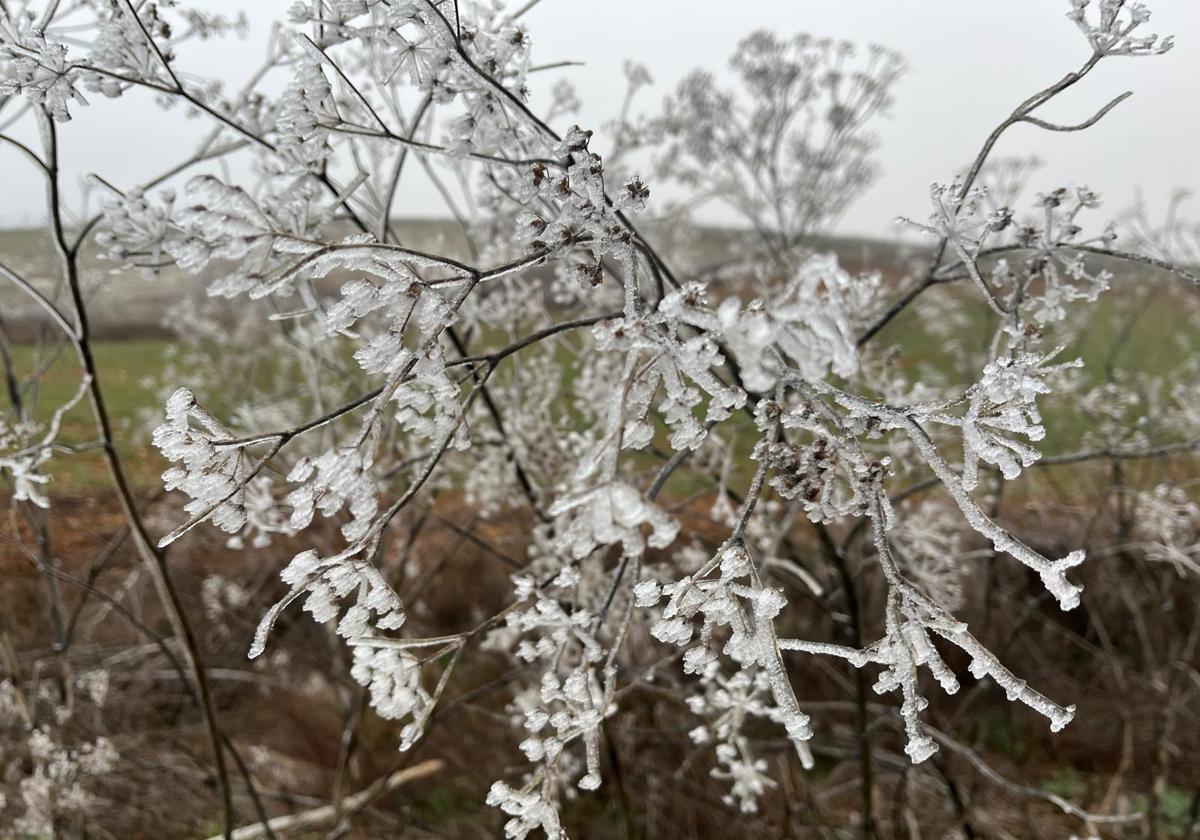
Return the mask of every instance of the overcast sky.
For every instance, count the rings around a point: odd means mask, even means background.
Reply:
[[[526,17],[538,63],[570,59],[586,63],[560,72],[575,84],[585,107],[576,119],[584,126],[597,126],[617,113],[624,90],[622,60],[632,57],[649,67],[656,85],[641,96],[647,111],[691,68],[722,69],[740,37],[760,27],[785,35],[800,31],[886,45],[903,53],[911,69],[898,86],[892,115],[876,126],[881,139],[882,177],[841,222],[841,232],[886,237],[895,235],[896,215],[925,216],[928,184],[947,179],[973,155],[991,128],[1025,97],[1079,66],[1087,56],[1087,44],[1066,16],[1067,0],[557,0],[542,0]],[[1200,188],[1200,0],[1153,0],[1150,30],[1176,36],[1177,48],[1163,57],[1107,59],[1081,84],[1051,104],[1042,117],[1063,122],[1077,122],[1126,89],[1135,93],[1095,127],[1081,134],[1055,134],[1029,126],[1014,127],[996,150],[999,155],[1035,154],[1047,163],[1033,188],[1085,183],[1103,194],[1113,212],[1132,203],[1139,189],[1153,206],[1177,187]],[[196,126],[181,119],[161,117],[149,96],[139,95],[114,104],[98,98],[93,108],[75,108],[76,120],[63,131],[65,157],[78,163],[72,172],[100,171],[126,186],[170,165],[192,143]],[[237,82],[257,66],[269,20],[284,13],[292,0],[257,0],[251,3],[211,0],[190,4],[227,12],[245,5],[252,21],[251,36],[183,54],[188,61],[218,61],[222,76]],[[0,225],[37,225],[43,191],[35,175],[16,154],[0,146]],[[407,211],[428,216],[438,204],[430,186],[414,181],[403,198]],[[548,74],[535,78],[545,89],[554,81]]]

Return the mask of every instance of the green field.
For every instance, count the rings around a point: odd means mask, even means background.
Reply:
[[[1134,272],[1120,275],[1095,305],[1074,305],[1071,318],[1087,317],[1086,324],[1058,358],[1064,361],[1080,356],[1087,364],[1082,375],[1088,387],[1100,384],[1110,375],[1148,392],[1152,377],[1169,377],[1200,349],[1200,333],[1194,301],[1167,277]],[[114,312],[137,318],[128,286],[152,300],[150,312],[179,291],[168,278],[120,278],[115,287],[98,289],[94,302],[101,310],[94,350],[106,399],[121,449],[138,485],[155,486],[164,464],[148,443],[148,432],[166,391],[177,383],[164,375],[174,346],[169,338],[118,339],[112,336],[141,333],[103,325]],[[949,298],[960,321],[949,340],[930,331],[912,307],[894,321],[871,343],[874,348],[895,351],[895,362],[903,372],[926,364],[943,372],[947,386],[974,381],[976,366],[995,331],[995,318],[968,286],[932,288],[919,305],[935,297]],[[43,422],[56,407],[71,398],[79,384],[79,367],[72,348],[57,342],[51,329],[40,344],[16,343],[10,349],[14,370],[25,383],[21,398]],[[1042,401],[1048,435],[1041,448],[1046,452],[1074,452],[1085,448],[1085,435],[1096,424],[1073,399],[1052,398]],[[55,458],[53,489],[59,492],[85,492],[103,485],[108,479],[95,452]],[[36,276],[37,264],[48,260],[49,248],[43,234],[35,231],[0,231],[0,260]],[[818,244],[838,250],[842,261],[856,269],[900,262],[899,246],[858,240],[832,240]],[[70,412],[60,441],[83,446],[95,439],[90,407],[83,401]],[[749,419],[739,415],[726,424],[726,433],[736,433],[738,449],[750,450],[755,434]],[[235,389],[225,395],[199,395],[213,410],[234,409],[240,399]],[[708,250],[737,249],[737,234],[718,230],[707,241]],[[246,367],[254,379],[275,379],[270,358]],[[9,333],[36,332],[33,321],[21,318],[5,317]],[[671,489],[684,496],[694,490],[683,469],[672,482]],[[1126,299],[1134,284],[1147,284],[1147,292],[1131,307]],[[15,288],[0,282],[0,304],[13,298]],[[0,414],[8,414],[10,401],[7,389],[0,389]],[[652,471],[661,461],[648,454],[637,462]],[[47,369],[36,386],[28,383],[39,364]],[[1153,442],[1171,442],[1147,428]]]
[[[102,388],[119,446],[135,482],[141,485],[153,485],[164,466],[155,449],[147,447],[147,437],[143,422],[150,412],[161,410],[157,383],[163,369],[165,354],[171,345],[167,340],[98,341],[93,348]],[[46,370],[35,385],[26,382],[20,391],[23,405],[34,408],[34,415],[45,423],[55,409],[71,400],[80,387],[80,367],[71,347],[41,347],[25,344],[10,348],[14,368],[21,377],[41,367]],[[109,477],[100,458],[96,452],[85,451],[68,455],[56,455],[53,461],[51,492],[84,492],[106,486]],[[90,405],[85,397],[65,415],[59,442],[83,447],[96,440],[96,429]],[[11,407],[11,398],[6,388],[0,394],[0,415],[7,415]]]

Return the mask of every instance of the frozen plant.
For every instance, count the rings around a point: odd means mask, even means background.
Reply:
[[[251,554],[282,534],[298,546],[270,599],[210,582],[201,594],[213,615],[253,599],[263,614],[247,648],[255,659],[293,632],[301,610],[347,651],[343,677],[410,750],[439,722],[445,696],[469,697],[460,663],[484,649],[510,667],[494,719],[517,748],[487,795],[510,837],[566,838],[563,803],[601,787],[612,768],[610,726],[632,694],[653,684],[695,715],[690,740],[704,749],[727,804],[751,814],[782,789],[758,737],[765,730],[805,769],[831,728],[806,710],[809,686],[796,677],[808,656],[842,659],[895,709],[868,726],[865,692],[856,695],[861,756],[870,769],[869,730],[893,724],[904,753],[918,765],[951,741],[926,722],[931,682],[952,695],[968,680],[991,683],[1062,730],[1076,706],[1039,692],[960,620],[972,564],[985,555],[1009,576],[1025,575],[1064,611],[1081,604],[1083,550],[1044,551],[996,515],[996,488],[1061,455],[1047,451],[1047,401],[1078,398],[1081,362],[1066,351],[1093,303],[1134,266],[1196,279],[1167,256],[1117,248],[1113,227],[1094,220],[1100,196],[1084,187],[1043,192],[1023,211],[1015,188],[989,196],[985,174],[995,140],[1015,123],[1074,132],[1107,117],[1123,96],[1078,125],[1048,123],[1038,110],[1110,57],[1160,54],[1171,41],[1139,33],[1149,14],[1140,3],[1071,1],[1069,10],[1091,49],[1083,66],[1016,106],[965,169],[948,164],[919,229],[932,243],[900,290],[810,248],[874,177],[872,119],[886,110],[903,62],[891,51],[803,36],[750,35],[731,61],[739,88],[724,90],[707,73],[689,75],[655,117],[618,124],[619,155],[602,135],[561,120],[573,96],[559,88],[550,118],[532,105],[549,66],[536,61],[522,6],[460,0],[371,0],[295,3],[259,77],[238,94],[184,67],[178,41],[239,27],[178,5],[122,2],[0,4],[0,106],[37,129],[36,149],[4,134],[47,177],[65,304],[1,265],[77,354],[101,449],[139,556],[160,592],[208,733],[228,837],[237,817],[218,712],[163,551],[207,521]],[[266,363],[269,386],[248,375],[217,376],[192,350],[179,356],[153,444],[169,463],[163,486],[184,495],[167,534],[151,534],[116,447],[92,356],[80,267],[83,255],[104,257],[113,271],[172,272],[236,309],[228,348]],[[190,157],[137,185],[92,179],[105,207],[68,236],[59,178],[60,123],[89,103],[84,91],[117,97],[139,88],[187,109],[211,130]],[[527,526],[519,558],[451,522],[512,572],[500,610],[467,585],[451,632],[432,631],[422,593],[460,556],[414,557],[412,547],[440,497],[463,491],[480,519]],[[724,270],[685,275],[651,232],[659,182],[729,203],[753,228],[753,245],[728,256]],[[952,348],[969,381],[917,364],[910,380],[896,366],[886,327],[917,301],[959,282],[983,318],[938,324],[935,333]],[[0,468],[13,483],[15,503],[51,504],[44,488],[67,402],[44,428],[24,416],[0,424]],[[441,191],[463,241],[425,245],[398,223],[407,175],[417,165]],[[1194,569],[1193,504],[1171,489],[1141,499],[1161,559]],[[832,642],[801,619],[808,599],[842,629]],[[192,335],[225,338],[223,322],[193,303]],[[875,606],[856,594],[855,577],[877,587]],[[914,492],[940,493],[938,503],[902,504]],[[705,530],[687,522],[696,507],[710,513]],[[630,95],[650,81],[631,68]]]
[[[97,718],[105,705],[109,680],[108,672],[100,670],[81,673],[70,688],[71,701],[65,702],[53,685],[45,683],[21,686],[6,678],[0,681],[0,746],[7,769],[0,783],[0,817],[15,833],[10,836],[76,836],[89,818],[106,804],[97,791],[107,775],[116,767],[120,757],[112,741],[107,737],[80,738],[76,718]]]

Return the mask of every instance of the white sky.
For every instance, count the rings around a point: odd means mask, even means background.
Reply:
[[[911,70],[899,84],[891,116],[875,126],[881,139],[882,177],[841,222],[840,232],[886,237],[897,234],[891,219],[899,215],[925,216],[928,184],[945,180],[972,157],[991,128],[1025,97],[1079,66],[1087,56],[1087,43],[1067,18],[1065,0],[630,0],[544,0],[526,15],[536,61],[581,60],[586,65],[559,71],[575,84],[585,108],[575,119],[595,128],[617,113],[625,89],[621,62],[631,57],[648,66],[656,85],[641,95],[641,111],[651,110],[680,77],[697,66],[721,71],[740,37],[760,27],[785,35],[800,31],[886,45],[903,53]],[[1176,36],[1177,49],[1162,57],[1107,59],[1083,82],[1051,104],[1042,117],[1065,123],[1084,119],[1118,93],[1131,89],[1135,94],[1090,131],[1074,134],[1049,133],[1028,125],[1013,127],[997,149],[998,156],[1035,154],[1047,163],[1033,188],[1085,183],[1103,194],[1112,213],[1131,204],[1140,189],[1153,207],[1174,189],[1200,187],[1200,0],[1151,0],[1154,17],[1148,29]],[[169,166],[192,146],[196,124],[176,117],[163,118],[148,95],[136,95],[115,103],[96,96],[91,108],[74,108],[76,119],[63,129],[64,154],[75,176],[96,170],[125,187]],[[237,82],[258,65],[269,20],[284,13],[292,0],[257,0],[245,4],[253,26],[249,39],[224,41],[184,52],[184,66],[216,65],[221,76]],[[39,224],[44,192],[35,174],[17,154],[0,145],[0,226]],[[436,215],[438,202],[430,185],[415,180],[407,185],[401,210],[416,215]],[[216,11],[235,12],[241,4],[227,0],[192,3]],[[544,74],[534,78],[546,92],[558,76]]]

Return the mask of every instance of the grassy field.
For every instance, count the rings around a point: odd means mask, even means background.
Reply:
[[[162,412],[163,373],[172,344],[166,339],[107,340],[95,342],[94,351],[106,400],[118,435],[118,441],[136,483],[151,490],[165,464],[147,443],[147,420]],[[1171,294],[1157,296],[1110,362],[1124,371],[1151,371],[1167,374],[1182,365],[1186,355],[1179,350],[1180,340],[1200,340],[1200,327]],[[1102,383],[1113,337],[1123,326],[1113,301],[1102,299],[1087,330],[1062,355],[1062,359],[1084,358],[1086,376],[1094,383]],[[54,408],[71,399],[79,386],[79,368],[73,352],[67,347],[51,354],[54,358],[35,391],[27,391],[24,397],[39,406],[38,416],[44,420]],[[1045,415],[1047,429],[1046,452],[1074,452],[1084,448],[1084,437],[1095,424],[1072,400],[1047,400]],[[85,452],[55,459],[52,488],[55,492],[84,493],[105,487],[109,479],[98,454]],[[899,320],[879,340],[902,347],[902,363],[913,364],[956,355],[955,349],[917,328],[913,318]],[[94,440],[94,426],[90,407],[84,399],[66,415],[61,440],[76,446]],[[31,345],[18,343],[11,350],[17,371],[32,371],[38,358],[47,354]],[[748,450],[754,438],[752,423],[734,418],[726,430],[736,430],[741,444]],[[1081,471],[1062,468],[1044,479],[1068,484],[1087,479]],[[689,495],[691,483],[682,471],[670,487],[681,495]],[[980,341],[990,335],[989,313],[977,311]],[[6,391],[0,390],[0,415],[9,411],[10,400]],[[658,460],[648,456],[647,467],[655,466]]]
[[[96,282],[94,322],[99,339],[94,345],[101,381],[122,449],[138,485],[154,486],[164,464],[146,443],[148,421],[161,410],[161,394],[172,384],[163,376],[173,344],[168,337],[139,337],[156,331],[165,307],[184,292],[180,278],[127,275]],[[1200,326],[1194,316],[1195,305],[1165,278],[1124,275],[1114,282],[1114,288],[1088,308],[1086,326],[1058,358],[1065,361],[1079,356],[1086,364],[1082,375],[1091,386],[1101,383],[1113,372],[1137,383],[1141,372],[1170,377],[1200,345]],[[926,297],[949,295],[961,321],[951,342],[927,329],[913,308],[902,314],[872,344],[894,350],[902,370],[929,364],[944,372],[949,384],[966,384],[978,374],[973,368],[995,332],[995,318],[968,287],[935,288]],[[28,376],[40,364],[49,366],[37,389],[25,392],[23,399],[35,406],[39,420],[74,395],[79,381],[78,363],[70,347],[24,342],[11,347],[14,367],[20,376]],[[1050,453],[1079,451],[1096,420],[1086,415],[1075,400],[1049,399],[1043,402],[1048,435],[1042,449]],[[38,231],[0,231],[0,261],[36,278],[49,264],[50,245]],[[854,270],[902,265],[912,251],[907,247],[864,240],[842,239],[817,243],[837,251],[842,261]],[[108,481],[96,453],[56,459],[54,490],[61,492],[88,492]],[[11,336],[36,335],[35,320],[12,308],[15,302],[28,305],[10,284],[0,284],[0,309]],[[84,445],[94,438],[90,409],[84,400],[69,413],[61,440]],[[716,230],[704,238],[703,253],[691,255],[696,262],[715,261],[715,253],[737,248],[737,233]],[[444,223],[415,221],[410,224],[414,240],[430,243],[453,234]],[[734,417],[738,440],[748,448],[754,436],[751,424]],[[1133,308],[1124,299],[1135,284],[1153,284]],[[0,389],[0,414],[8,412],[10,400],[6,389]],[[689,487],[684,470],[674,481],[686,496]],[[896,277],[895,269],[884,268],[885,277]],[[201,395],[213,405],[213,395]]]
[[[163,339],[140,339],[125,341],[97,341],[93,348],[101,385],[120,448],[137,485],[152,486],[164,467],[156,451],[147,446],[143,421],[149,412],[162,411],[157,386],[170,342]],[[76,356],[70,347],[41,348],[27,344],[17,344],[10,349],[16,371],[28,374],[41,364],[46,370],[36,387],[23,389],[22,399],[26,404],[36,406],[36,416],[44,422],[56,408],[72,400],[80,387],[80,370]],[[107,486],[108,475],[98,453],[86,451],[55,459],[50,490],[56,493],[84,493]],[[60,442],[76,446],[85,446],[96,439],[94,419],[86,397],[73,407],[64,418]],[[0,392],[0,415],[8,414],[12,402],[6,389]]]

